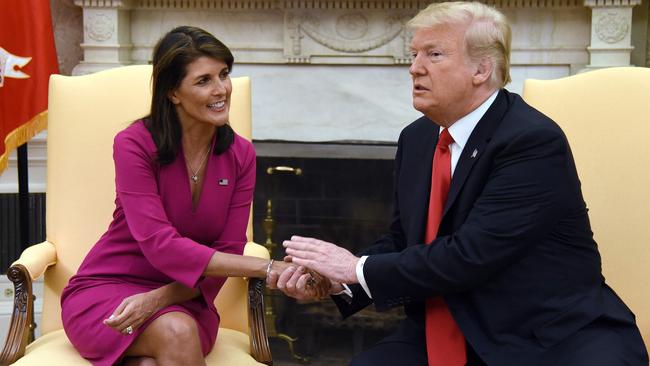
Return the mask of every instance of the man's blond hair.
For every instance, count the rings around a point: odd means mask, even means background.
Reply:
[[[492,60],[493,68],[490,82],[495,86],[503,87],[511,80],[509,70],[510,66],[509,62],[511,42],[511,29],[505,16],[493,7],[477,2],[445,2],[443,3],[433,3],[421,11],[407,23],[407,28],[414,29],[428,28],[445,24],[468,24],[465,36],[465,41],[467,53],[471,60],[476,63],[486,57]]]

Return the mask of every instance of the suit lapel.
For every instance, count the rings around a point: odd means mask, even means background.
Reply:
[[[456,199],[474,164],[479,160],[494,132],[500,123],[508,107],[507,91],[502,89],[499,92],[496,99],[477,124],[464,147],[455,169],[448,195],[443,212],[443,219]]]

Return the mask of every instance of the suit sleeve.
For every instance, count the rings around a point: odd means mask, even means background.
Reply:
[[[132,135],[122,132],[115,137],[114,144],[114,154],[117,196],[123,209],[130,232],[137,242],[146,258],[152,266],[171,278],[189,287],[196,287],[198,281],[206,267],[215,250],[180,235],[168,219],[159,194],[156,176],[156,163],[145,147],[143,141]]]
[[[254,148],[249,142],[245,142],[243,152],[241,157],[235,156],[240,160],[235,189],[232,195],[225,222],[224,229],[219,238],[212,246],[218,248],[220,252],[242,255],[247,241],[246,234],[255,185],[256,163],[256,158]],[[206,277],[200,281],[198,286],[207,304],[212,304],[219,291],[227,279],[226,277]]]
[[[399,252],[406,247],[405,235],[402,229],[397,191],[399,172],[401,164],[402,152],[405,147],[403,141],[403,131],[398,141],[398,145],[395,158],[394,189],[394,196],[391,222],[389,231],[370,246],[359,253],[358,256]],[[350,284],[348,286],[352,292],[353,296],[351,300],[345,295],[334,295],[332,298],[344,318],[348,317],[368,306],[374,302],[368,296],[360,284]]]
[[[482,191],[461,227],[451,235],[439,237],[430,245],[419,245],[411,246],[398,253],[382,254],[370,256],[364,265],[364,274],[378,309],[388,308],[394,298],[406,297],[416,300],[433,296],[461,292],[477,287],[501,270],[523,257],[528,249],[549,233],[557,222],[571,193],[566,187],[571,185],[567,168],[570,155],[565,137],[559,130],[550,129],[538,130],[521,134],[508,143],[494,156],[493,168]]]

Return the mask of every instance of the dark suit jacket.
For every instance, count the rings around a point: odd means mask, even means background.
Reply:
[[[442,295],[468,342],[488,365],[599,365],[604,356],[598,356],[599,342],[605,342],[607,348],[599,352],[632,354],[631,364],[647,365],[647,356],[632,313],[603,280],[599,252],[593,238],[572,155],[566,137],[553,121],[528,105],[518,95],[501,90],[492,105],[476,126],[465,146],[454,173],[438,236],[430,245],[423,245],[433,156],[440,128],[424,116],[406,127],[400,135],[396,157],[394,211],[390,231],[362,254],[370,255],[364,266],[364,275],[373,298],[369,299],[359,285],[352,286],[354,296],[350,304],[335,296],[335,301],[345,317],[374,302],[379,311],[404,304],[406,315],[424,325],[424,299]],[[580,348],[583,343],[595,346]]]

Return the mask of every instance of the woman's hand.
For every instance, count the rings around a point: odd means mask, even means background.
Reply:
[[[156,312],[163,307],[163,302],[156,290],[134,295],[125,298],[115,310],[109,318],[104,320],[104,324],[114,329],[118,332],[129,335],[138,328]]]
[[[336,286],[326,278],[315,272],[309,270],[304,267],[300,266],[291,265],[287,262],[281,262],[284,269],[280,272],[271,270],[267,279],[267,284],[269,288],[281,290],[286,295],[301,300],[318,300],[332,293],[332,289]]]

